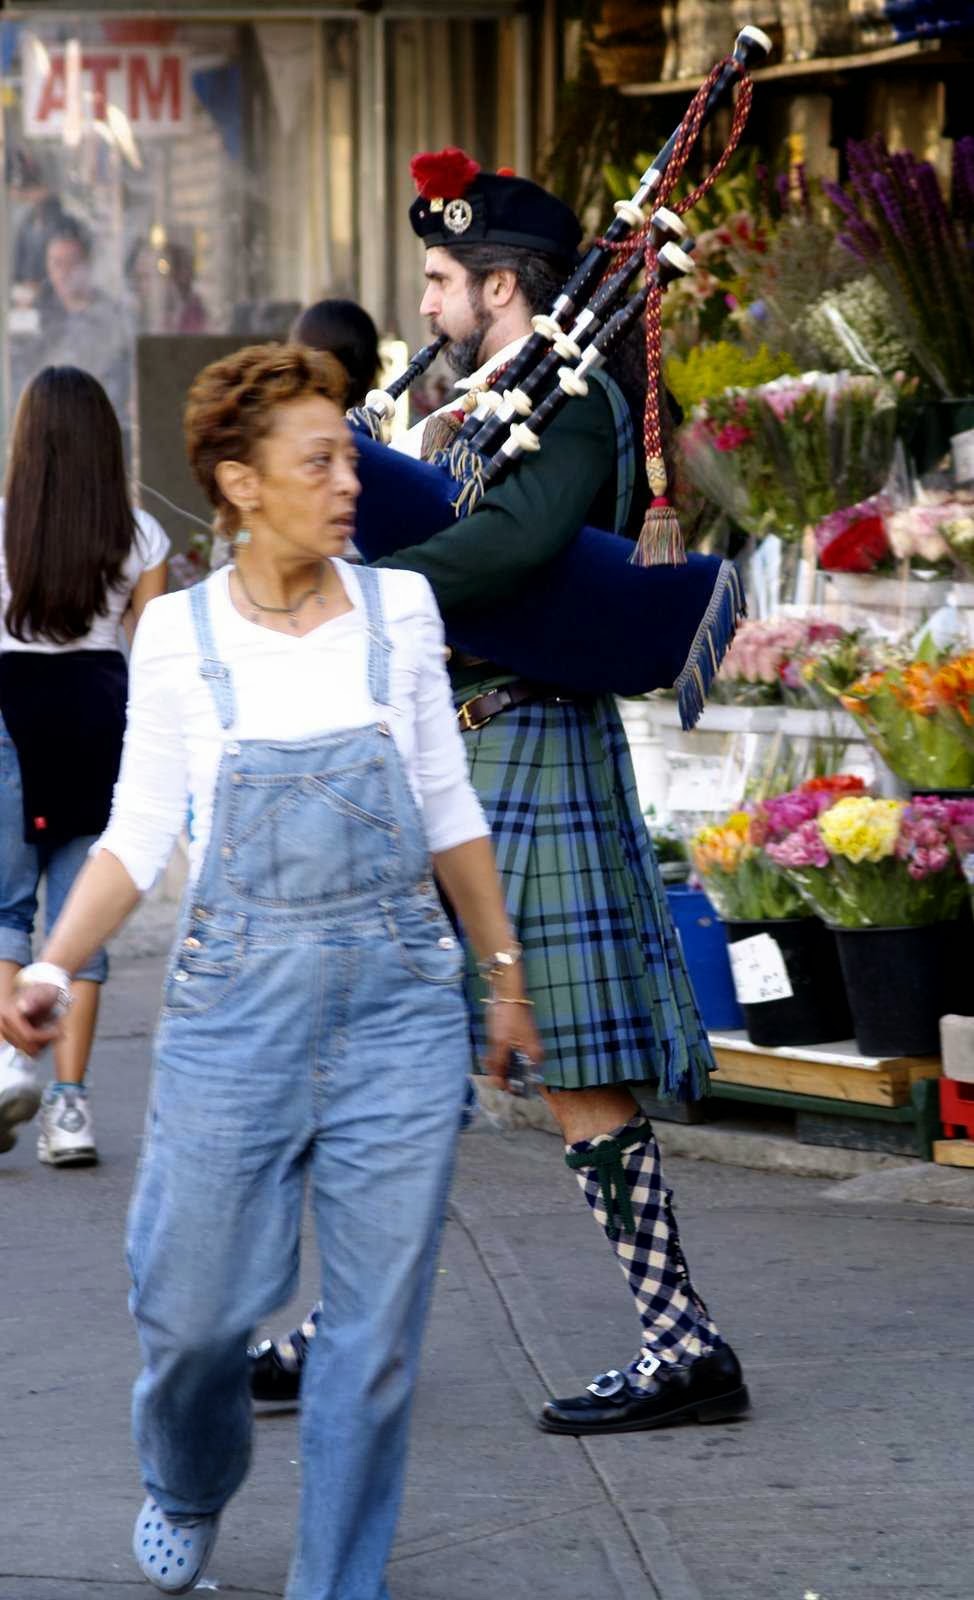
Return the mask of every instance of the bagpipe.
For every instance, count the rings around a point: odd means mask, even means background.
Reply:
[[[588,376],[598,371],[619,344],[644,321],[650,368],[643,441],[652,500],[637,544],[619,534],[585,526],[562,552],[498,604],[451,613],[445,620],[450,646],[537,681],[576,693],[644,694],[656,689],[675,689],[684,727],[693,727],[746,603],[736,567],[717,557],[683,553],[675,512],[666,496],[667,479],[660,434],[660,304],[667,285],[693,271],[692,245],[681,217],[719,177],[740,139],[751,103],[750,67],[766,59],[771,43],[759,28],[745,27],[730,56],[717,64],[697,91],[682,121],[643,174],[631,199],[616,202],[614,222],[582,258],[547,315],[533,318],[533,333],[491,386],[466,398],[466,420],[429,463],[388,448],[386,437],[396,399],[427,369],[445,342],[441,337],[419,352],[389,390],[374,390],[347,417],[360,434],[360,486],[355,543],[367,562],[422,543],[460,516],[470,515],[517,460],[529,471],[546,431],[567,404],[588,392]],[[702,127],[731,93],[739,85],[727,146],[703,181],[671,209],[667,204]]]

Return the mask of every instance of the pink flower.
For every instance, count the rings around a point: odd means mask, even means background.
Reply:
[[[775,416],[780,421],[787,419],[803,397],[807,391],[799,385],[795,384],[778,386],[768,386],[763,391],[764,398]]]
[[[949,868],[956,860],[950,834],[950,803],[935,797],[916,797],[903,812],[896,847],[896,856],[906,863],[909,876],[918,881]]]
[[[829,865],[829,854],[821,838],[816,818],[809,818],[779,843],[769,842],[764,846],[767,856],[778,865],[785,868],[800,868],[807,867],[824,868]]]

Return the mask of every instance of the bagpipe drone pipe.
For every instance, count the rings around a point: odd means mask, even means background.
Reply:
[[[655,689],[676,689],[682,723],[689,729],[699,718],[709,686],[745,606],[737,568],[718,557],[690,553],[681,566],[633,566],[631,540],[593,527],[584,527],[558,557],[519,584],[517,591],[488,607],[452,612],[444,622],[451,647],[500,664],[521,676],[574,693],[643,694]],[[354,544],[369,563],[421,543],[455,521],[456,482],[447,472],[364,437],[359,439],[360,496]],[[518,470],[533,470],[529,459]]]

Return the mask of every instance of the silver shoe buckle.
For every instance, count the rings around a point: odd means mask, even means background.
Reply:
[[[623,1374],[614,1368],[605,1373],[598,1375],[587,1388],[587,1392],[591,1393],[601,1400],[611,1398],[620,1393],[626,1387],[626,1380]]]

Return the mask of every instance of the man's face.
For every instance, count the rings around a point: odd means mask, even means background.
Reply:
[[[444,354],[453,369],[460,376],[469,376],[481,362],[480,351],[491,324],[491,318],[485,308],[482,285],[442,247],[434,247],[427,251],[425,270],[426,287],[420,307],[420,314],[430,318],[432,333],[446,335],[451,343]]]

